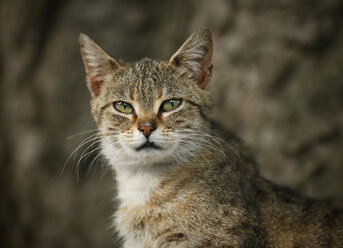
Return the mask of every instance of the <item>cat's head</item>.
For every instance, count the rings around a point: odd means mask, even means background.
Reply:
[[[160,162],[184,160],[199,150],[206,137],[206,128],[212,104],[210,93],[206,88],[211,76],[212,64],[212,40],[210,31],[204,28],[195,32],[168,61],[158,61],[150,59],[146,59],[130,64],[115,60],[108,55],[86,35],[80,34],[81,53],[86,70],[88,87],[92,96],[91,105],[91,112],[98,125],[99,133],[102,138],[103,152],[112,164],[122,162],[148,164]]]

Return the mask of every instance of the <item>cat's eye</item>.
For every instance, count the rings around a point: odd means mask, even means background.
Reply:
[[[118,102],[114,102],[113,105],[116,110],[122,113],[128,114],[132,114],[134,110],[132,106],[128,103],[119,101]]]
[[[179,99],[173,99],[165,101],[164,101],[161,106],[161,111],[164,112],[169,112],[179,107],[180,106],[182,101]]]

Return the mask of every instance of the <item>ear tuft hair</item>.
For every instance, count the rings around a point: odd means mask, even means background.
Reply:
[[[183,74],[195,80],[200,88],[204,89],[206,86],[211,76],[212,70],[212,61],[213,45],[211,33],[207,28],[201,28],[191,35],[175,54],[170,58],[169,63],[173,65],[182,69]]]

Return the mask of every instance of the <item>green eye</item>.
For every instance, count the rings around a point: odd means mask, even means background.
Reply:
[[[129,103],[123,102],[117,101],[119,102],[114,102],[113,104],[115,109],[120,112],[127,114],[129,114],[133,113],[133,108]]]
[[[168,112],[173,110],[179,107],[180,106],[182,101],[178,99],[171,99],[173,100],[168,100],[163,102],[161,106],[161,111],[164,112]]]

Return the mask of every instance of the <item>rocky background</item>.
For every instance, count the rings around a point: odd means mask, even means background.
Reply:
[[[0,5],[0,95],[0,247],[98,247],[116,247],[117,240],[110,227],[112,213],[115,208],[113,201],[115,186],[112,174],[101,166],[106,162],[100,158],[92,165],[97,152],[82,160],[78,169],[77,163],[83,151],[82,147],[66,164],[68,157],[90,133],[67,137],[96,128],[88,110],[89,94],[86,88],[84,70],[79,53],[78,34],[84,31],[114,57],[132,61],[145,57],[168,59],[191,33],[199,27],[206,26],[212,30],[214,38],[214,75],[210,86],[217,104],[215,118],[242,137],[255,152],[260,163],[262,174],[273,181],[289,186],[313,197],[330,200],[335,206],[343,206],[343,0],[217,0],[213,1],[199,0],[142,1],[108,0],[97,1],[85,0],[56,1],[48,0],[1,0]]]

